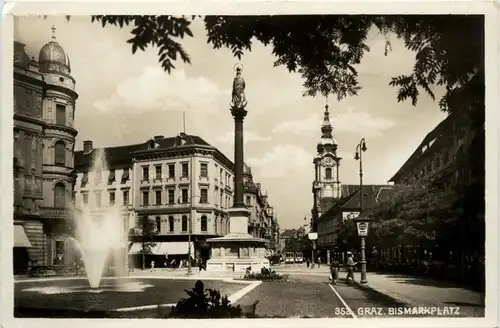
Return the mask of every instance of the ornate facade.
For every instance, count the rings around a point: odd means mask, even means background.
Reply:
[[[72,188],[74,181],[73,169],[75,140],[77,132],[74,128],[75,106],[78,95],[75,91],[75,81],[72,76],[69,58],[55,38],[55,28],[53,28],[52,40],[42,47],[37,60],[26,53],[25,44],[14,41],[14,205],[14,271],[19,272],[25,271],[29,265],[52,265],[57,255],[70,261],[70,256],[66,257],[65,241],[72,228],[72,216],[68,206],[71,202]]]
[[[245,204],[250,213],[248,233],[254,237],[268,239],[270,248],[277,249],[279,242],[279,226],[274,212],[274,208],[270,205],[268,198],[267,191],[263,192],[261,184],[254,182],[251,167],[245,164],[243,180],[244,184],[244,194]]]
[[[75,191],[76,203],[82,202],[90,204],[96,214],[101,209],[114,203],[121,204],[124,216],[124,229],[131,229],[135,224],[135,220],[140,216],[147,216],[157,222],[158,234],[156,238],[157,243],[152,256],[163,256],[167,253],[170,258],[186,258],[188,251],[188,236],[190,230],[192,244],[191,257],[204,256],[205,239],[223,236],[229,232],[229,219],[227,211],[233,204],[234,185],[233,163],[217,149],[199,137],[182,133],[175,137],[156,136],[140,144],[103,148],[109,171],[99,173],[100,189],[94,188],[91,193],[86,186],[89,180],[96,181],[95,172],[91,172],[93,160],[100,149],[94,149],[91,141],[84,141],[84,150],[75,153],[75,166],[78,176]],[[140,252],[139,244],[133,244],[128,254],[134,255]]]

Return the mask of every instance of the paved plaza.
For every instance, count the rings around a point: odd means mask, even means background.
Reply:
[[[139,310],[144,310],[141,316],[150,317],[156,315],[155,309],[159,305],[170,306],[186,295],[183,290],[192,288],[197,279],[203,280],[208,288],[218,289],[234,303],[246,307],[258,301],[255,316],[263,318],[288,318],[292,317],[337,318],[394,317],[395,308],[409,308],[413,307],[428,308],[432,307],[452,309],[448,317],[484,317],[484,302],[481,294],[462,288],[447,285],[428,279],[415,278],[411,276],[368,273],[368,284],[346,284],[342,279],[347,274],[341,270],[340,279],[335,286],[328,281],[328,266],[311,269],[301,266],[281,266],[273,267],[276,271],[288,277],[287,281],[255,282],[241,280],[241,273],[225,272],[224,274],[193,270],[192,276],[187,276],[187,269],[176,269],[136,270],[130,273],[128,290],[114,291],[104,289],[99,295],[90,295],[96,310],[110,308],[122,312],[122,317],[136,317]],[[80,309],[84,308],[90,294],[81,287],[82,279],[54,278],[30,279],[17,276],[16,291],[16,306],[32,306],[49,308],[53,306]],[[64,289],[72,288],[71,296],[61,297],[49,306],[43,302],[50,290],[46,289],[42,292],[44,286],[51,286],[53,281],[60,281],[52,292],[64,295]],[[417,313],[406,313],[403,317],[413,317],[426,316]],[[149,288],[155,289],[153,293],[140,293]],[[104,286],[110,286],[110,281],[105,280]],[[355,273],[355,278],[359,280],[359,273]]]

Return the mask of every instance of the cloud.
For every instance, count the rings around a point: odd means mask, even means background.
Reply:
[[[334,131],[356,133],[363,133],[367,135],[375,136],[380,135],[383,130],[386,130],[395,126],[395,121],[389,119],[372,117],[369,113],[363,112],[357,112],[349,108],[347,112],[341,113],[336,116],[331,117],[331,122],[334,127]],[[315,132],[319,133],[321,126],[323,123],[323,118],[317,115],[313,115],[308,117],[309,118],[280,122],[272,131],[279,134],[288,133],[294,135],[298,135]]]
[[[244,131],[244,143],[256,142],[267,141],[271,140],[271,137],[265,137],[255,132],[249,131]],[[231,131],[219,136],[214,139],[216,143],[230,143],[232,144],[234,140],[234,132]]]
[[[294,174],[299,171],[304,173],[304,170],[313,170],[312,162],[314,155],[308,152],[302,148],[291,144],[287,144],[283,145],[277,145],[270,151],[260,157],[249,158],[247,161],[250,166],[259,170],[259,177],[282,177]]]
[[[99,111],[122,111],[126,110],[133,111],[162,110],[196,110],[197,113],[213,113],[228,108],[223,104],[227,97],[228,91],[220,89],[217,84],[202,76],[194,77],[187,76],[183,69],[177,69],[170,74],[163,71],[159,65],[157,65],[143,70],[139,76],[129,78],[120,83],[116,88],[112,95],[107,98],[95,101],[93,104]]]

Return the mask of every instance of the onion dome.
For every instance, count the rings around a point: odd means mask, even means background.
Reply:
[[[42,47],[39,54],[39,58],[40,72],[45,73],[57,73],[70,74],[71,71],[70,66],[70,62],[69,58],[63,49],[56,40],[55,33],[55,28],[53,25],[52,30],[52,40],[46,44]]]

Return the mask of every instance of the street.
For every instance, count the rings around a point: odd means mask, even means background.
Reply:
[[[448,289],[449,293],[443,293],[441,287],[430,285],[431,281],[419,282],[415,285],[409,284],[411,277],[405,277],[389,278],[375,274],[369,274],[368,285],[345,284],[345,278],[346,272],[341,272],[336,285],[332,285],[328,280],[328,267],[324,265],[320,268],[308,269],[304,266],[278,266],[273,268],[281,274],[288,275],[288,282],[265,282],[244,296],[238,303],[243,304],[249,304],[258,299],[257,316],[283,317],[329,317],[352,318],[375,317],[480,317],[484,316],[484,305],[481,304],[480,295],[468,290],[458,288]],[[398,293],[380,292],[381,288],[375,288],[371,281],[381,284],[383,278],[387,287]],[[359,273],[355,273],[355,279],[359,280]],[[401,294],[406,294],[411,297],[402,298]],[[463,303],[464,299],[468,299],[471,303]]]
[[[385,295],[366,289],[351,284],[347,285],[343,282],[339,282],[335,285],[331,285],[327,279],[328,275],[316,273],[304,274],[290,274],[288,282],[265,282],[240,299],[238,304],[252,304],[255,300],[259,300],[256,312],[257,316],[274,317],[313,317],[317,318],[326,317],[348,318],[367,317],[389,317],[388,309],[403,306]]]

